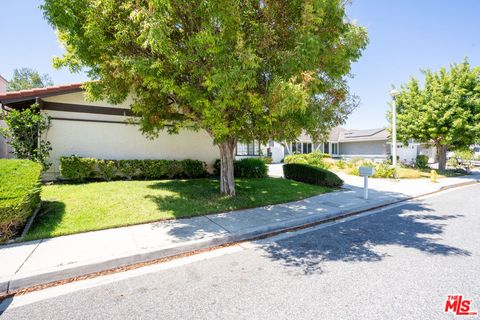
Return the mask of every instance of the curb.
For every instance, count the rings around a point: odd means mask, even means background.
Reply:
[[[22,275],[14,275],[7,281],[0,281],[0,298],[37,290],[83,279],[96,277],[100,275],[119,272],[140,267],[146,264],[152,264],[189,255],[222,247],[234,245],[242,242],[263,239],[282,233],[308,228],[321,224],[375,210],[425,196],[438,193],[446,190],[480,183],[480,180],[474,180],[442,187],[438,190],[420,195],[404,197],[385,201],[371,205],[366,205],[352,209],[343,210],[325,215],[321,214],[280,222],[243,233],[226,235],[214,238],[201,240],[171,248],[160,249],[113,258],[109,260],[93,262],[71,268],[66,268],[49,271],[40,274]]]

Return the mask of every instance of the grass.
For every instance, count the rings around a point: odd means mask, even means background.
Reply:
[[[236,179],[237,196],[232,198],[219,195],[219,180],[207,179],[183,180],[132,181],[95,182],[82,184],[55,184],[43,186],[42,191],[43,206],[25,240],[44,238],[123,226],[175,218],[182,218],[245,208],[249,208],[298,200],[331,191],[327,188],[283,179],[267,178],[261,179]]]

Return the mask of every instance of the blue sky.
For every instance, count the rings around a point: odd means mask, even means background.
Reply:
[[[359,96],[361,103],[348,119],[346,127],[353,128],[369,128],[386,126],[385,114],[388,107],[389,98],[388,93],[393,85],[398,86],[407,81],[410,76],[420,76],[419,70],[423,68],[437,69],[453,62],[459,62],[468,56],[472,65],[480,65],[480,0],[353,0],[353,4],[348,9],[349,17],[368,29],[370,42],[361,59],[353,65],[352,72],[355,76],[350,81],[351,92]],[[53,56],[62,54],[62,50],[51,27],[46,23],[39,8],[41,0],[18,0],[14,1],[2,0],[0,4],[0,12],[2,19],[2,41],[0,45],[0,74],[9,80],[14,68],[31,67],[42,73],[49,73],[56,84],[79,82],[86,79],[85,74],[71,74],[67,69],[55,70],[51,62]]]

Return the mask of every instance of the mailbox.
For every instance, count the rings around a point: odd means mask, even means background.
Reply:
[[[366,177],[374,175],[375,171],[375,169],[374,167],[360,166],[359,168],[359,172],[360,176],[362,176]]]

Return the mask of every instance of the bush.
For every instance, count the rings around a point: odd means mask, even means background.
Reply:
[[[72,180],[77,182],[81,182],[86,179],[94,177],[95,171],[95,167],[97,160],[93,158],[83,158],[73,155],[69,157],[60,157],[60,173],[62,177],[68,180]]]
[[[234,162],[234,173],[235,177],[242,178],[263,178],[267,176],[267,172],[268,170],[266,165],[261,159],[255,158],[245,158]]]
[[[429,159],[427,155],[418,155],[416,158],[415,162],[415,166],[418,168],[423,169],[427,169],[428,167],[428,163]]]
[[[196,160],[192,160],[188,159],[186,160],[182,160],[183,169],[183,173],[184,177],[189,178],[195,178],[202,177],[206,176],[206,166],[205,162]]]
[[[460,165],[459,161],[455,158],[451,158],[447,160],[447,166],[450,167],[455,168],[455,169],[459,167]]]
[[[375,172],[373,176],[375,178],[392,178],[394,177],[394,173],[395,171],[393,167],[392,168],[389,162],[383,162],[385,163],[380,163],[376,165],[375,166]]]
[[[306,164],[317,167],[321,168],[326,169],[330,168],[331,164],[324,160],[327,158],[332,157],[328,154],[324,154],[318,151],[307,154],[301,154],[289,155],[284,158],[284,163],[293,163]]]
[[[234,176],[237,178],[262,178],[267,176],[268,169],[265,163],[262,159],[256,158],[246,158],[234,161]],[[214,175],[220,176],[220,170],[221,162],[218,158],[214,163],[213,167],[214,169]]]
[[[341,160],[339,160],[336,162],[336,166],[340,169],[344,169],[346,166],[346,165],[345,161]]]
[[[267,164],[267,165],[272,163],[272,161],[273,161],[271,157],[263,157],[259,158],[266,164]]]
[[[167,178],[171,179],[178,178],[196,178],[206,176],[206,166],[205,162],[196,160],[121,160],[99,160],[91,158],[82,158],[75,156],[63,157],[60,160],[60,171],[63,178],[75,181],[83,181],[86,179],[96,177],[103,180],[109,181],[114,178],[125,178],[129,180],[133,178],[160,179]]]
[[[104,180],[109,181],[114,177],[118,169],[117,162],[112,160],[98,160],[97,163],[97,167],[99,172],[101,176]]]
[[[0,243],[13,237],[16,233],[25,223],[40,203],[40,179],[42,168],[40,164],[27,160],[0,159]]]
[[[129,180],[133,178],[138,178],[142,176],[143,172],[142,168],[143,164],[143,161],[139,160],[121,160],[119,161],[118,162],[118,171],[121,175]]]
[[[328,187],[339,187],[343,184],[343,180],[338,177],[337,175],[332,172],[325,169],[320,168],[304,164],[290,163],[283,165],[283,170],[285,178],[292,180],[323,186]]]

